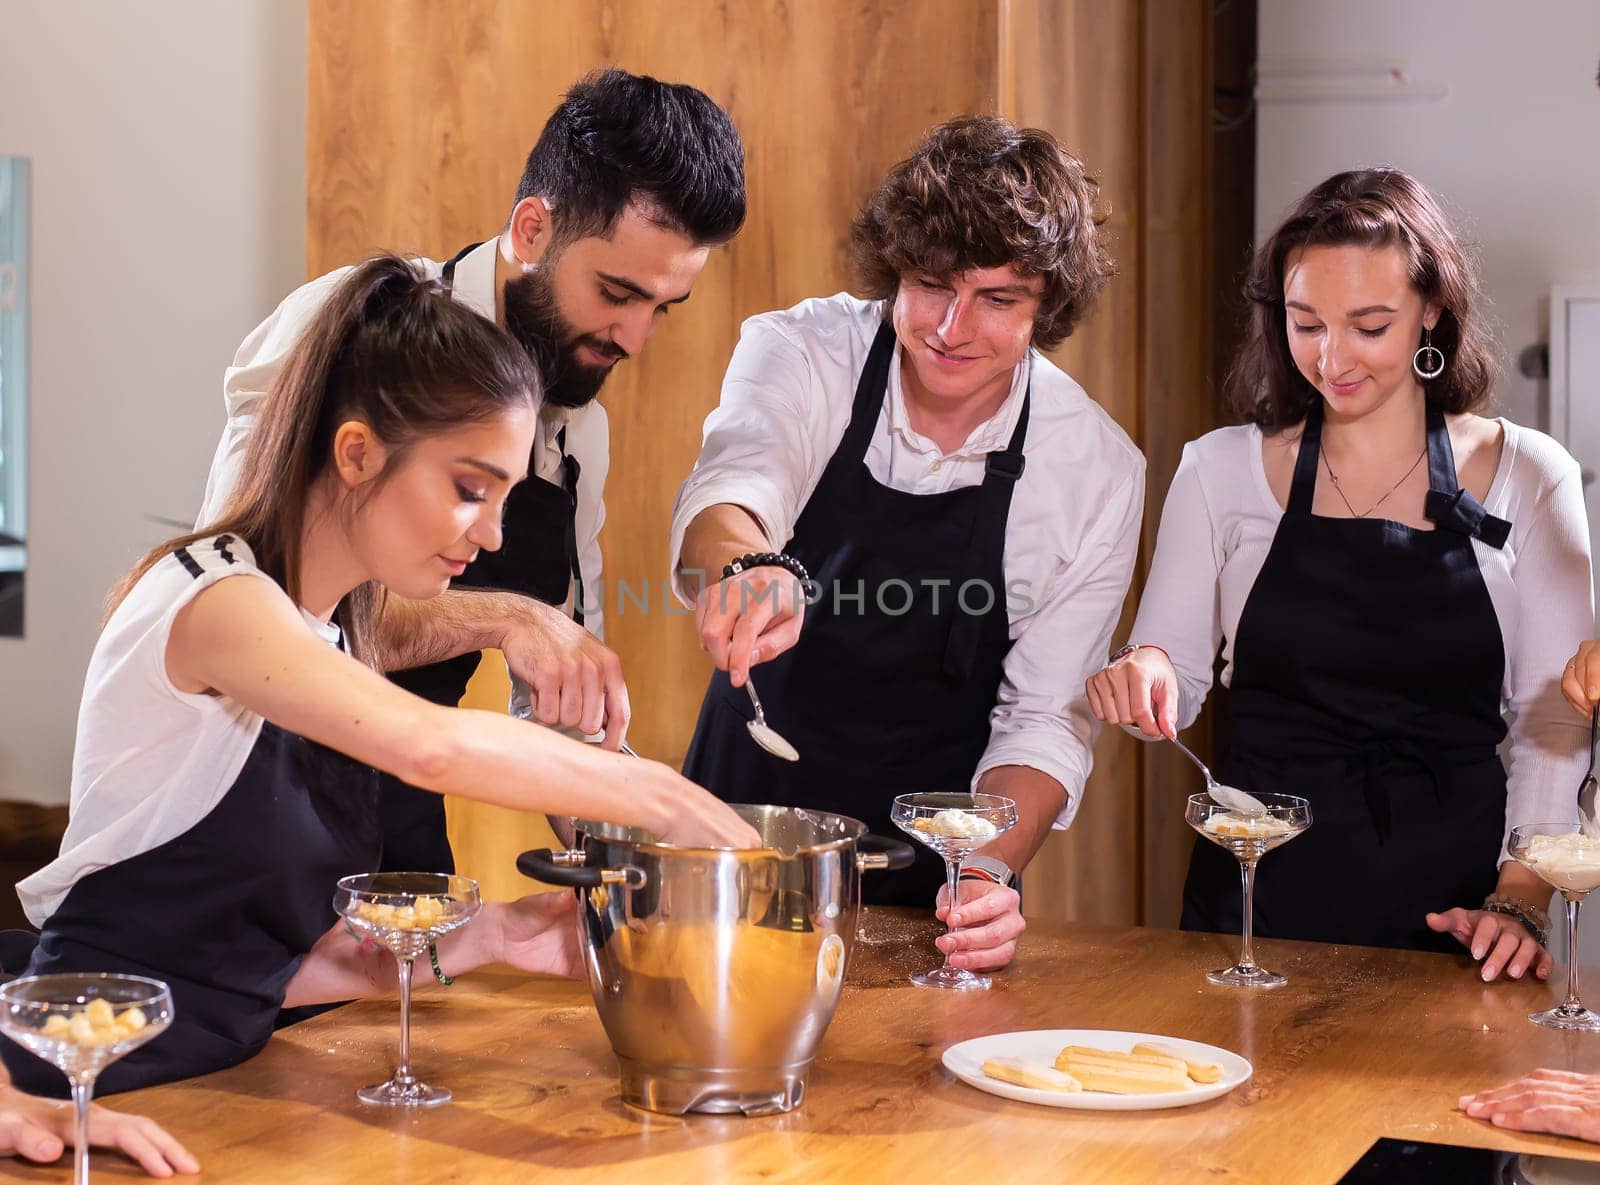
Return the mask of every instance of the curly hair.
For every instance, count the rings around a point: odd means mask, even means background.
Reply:
[[[1398,169],[1380,168],[1339,173],[1315,187],[1255,253],[1243,289],[1250,307],[1247,337],[1230,371],[1225,388],[1228,402],[1238,416],[1271,432],[1300,422],[1321,397],[1295,364],[1287,337],[1284,274],[1290,254],[1309,246],[1397,247],[1404,255],[1411,284],[1427,303],[1438,302],[1443,310],[1429,340],[1445,357],[1445,369],[1436,379],[1421,380],[1427,404],[1450,414],[1474,410],[1487,402],[1496,372],[1491,333],[1475,311],[1481,295],[1472,263],[1435,197],[1417,180]]]
[[[1034,344],[1047,350],[1068,337],[1115,271],[1099,227],[1106,217],[1095,209],[1100,186],[1079,161],[1044,130],[1018,127],[995,116],[967,115],[934,127],[908,158],[895,165],[879,188],[868,198],[850,228],[849,249],[860,296],[892,303],[904,275],[918,271],[945,278],[972,269],[1013,265],[1021,274],[1041,276],[1045,284],[1034,330]]]

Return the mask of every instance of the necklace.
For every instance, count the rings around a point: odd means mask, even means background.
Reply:
[[[1363,513],[1356,511],[1342,490],[1339,479],[1329,464],[1325,450],[1319,450],[1331,484],[1353,518],[1364,519],[1373,514],[1411,475],[1427,454],[1427,450],[1425,446],[1400,479]]]

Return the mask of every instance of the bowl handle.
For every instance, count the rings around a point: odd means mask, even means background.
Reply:
[[[913,865],[915,854],[911,844],[894,839],[869,833],[860,837],[856,842],[858,871],[898,870]]]
[[[518,856],[516,863],[519,873],[545,883],[577,888],[593,888],[601,885],[621,884],[630,889],[642,889],[646,882],[645,872],[638,867],[630,865],[620,869],[607,869],[589,865],[585,851],[573,849],[556,852],[549,848],[541,848],[527,851]]]

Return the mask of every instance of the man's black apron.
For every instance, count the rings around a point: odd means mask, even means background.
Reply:
[[[556,438],[563,453],[561,486],[534,476],[511,488],[504,507],[502,547],[496,552],[482,552],[463,574],[452,581],[452,589],[485,588],[519,593],[558,606],[566,604],[570,590],[576,590],[574,618],[582,625],[580,567],[575,521],[580,463],[565,452],[565,429]],[[383,871],[454,872],[455,865],[447,834],[443,797],[381,773],[381,814],[384,836]],[[475,651],[433,664],[389,674],[397,684],[437,704],[456,707],[481,659]],[[464,248],[444,266],[443,281],[452,286],[456,264],[479,244]]]
[[[788,763],[760,749],[747,732],[749,697],[716,671],[706,694],[684,772],[726,801],[790,805],[852,816],[880,834],[897,835],[888,818],[893,797],[910,792],[966,792],[990,736],[989,722],[1010,644],[1003,541],[1014,486],[1023,471],[1030,391],[1007,449],[989,454],[982,484],[938,494],[913,494],[883,486],[872,477],[865,459],[884,401],[896,339],[887,324],[878,332],[858,384],[849,425],[785,546],[821,586],[822,600],[806,608],[802,636],[789,652],[752,670],[768,721],[800,751],[800,761]],[[921,846],[912,869],[867,879],[863,895],[868,902],[928,906],[944,880],[943,861]]]
[[[1255,893],[1256,933],[1263,936],[1445,951],[1459,950],[1454,938],[1429,931],[1423,915],[1459,906],[1476,908],[1495,885],[1506,809],[1506,773],[1495,749],[1507,733],[1500,711],[1505,658],[1499,622],[1474,553],[1473,539],[1501,548],[1510,530],[1459,486],[1444,416],[1430,409],[1426,420],[1430,487],[1425,512],[1437,529],[1424,531],[1386,520],[1323,517],[1312,514],[1322,423],[1320,403],[1307,418],[1286,511],[1241,615],[1234,646],[1232,751],[1220,774],[1223,782],[1249,790],[1307,797],[1314,817],[1311,829],[1261,862]],[[1202,840],[1195,847],[1185,888],[1182,924],[1187,928],[1234,932],[1240,925],[1240,872],[1233,856]]]

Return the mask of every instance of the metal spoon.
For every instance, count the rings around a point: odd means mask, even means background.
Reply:
[[[755,719],[747,723],[747,728],[756,743],[773,755],[790,762],[798,762],[799,754],[793,745],[766,723],[764,711],[751,680],[747,675],[745,686],[755,711]]]
[[[1578,790],[1578,805],[1582,834],[1592,840],[1600,840],[1600,823],[1596,819],[1595,812],[1596,794],[1600,784],[1595,775],[1597,741],[1600,741],[1600,704],[1596,704],[1591,715],[1590,763],[1585,777]]]
[[[1262,815],[1268,812],[1266,805],[1250,794],[1218,783],[1206,765],[1176,737],[1171,737],[1172,742],[1204,773],[1208,793],[1213,800],[1228,810],[1251,815]]]

